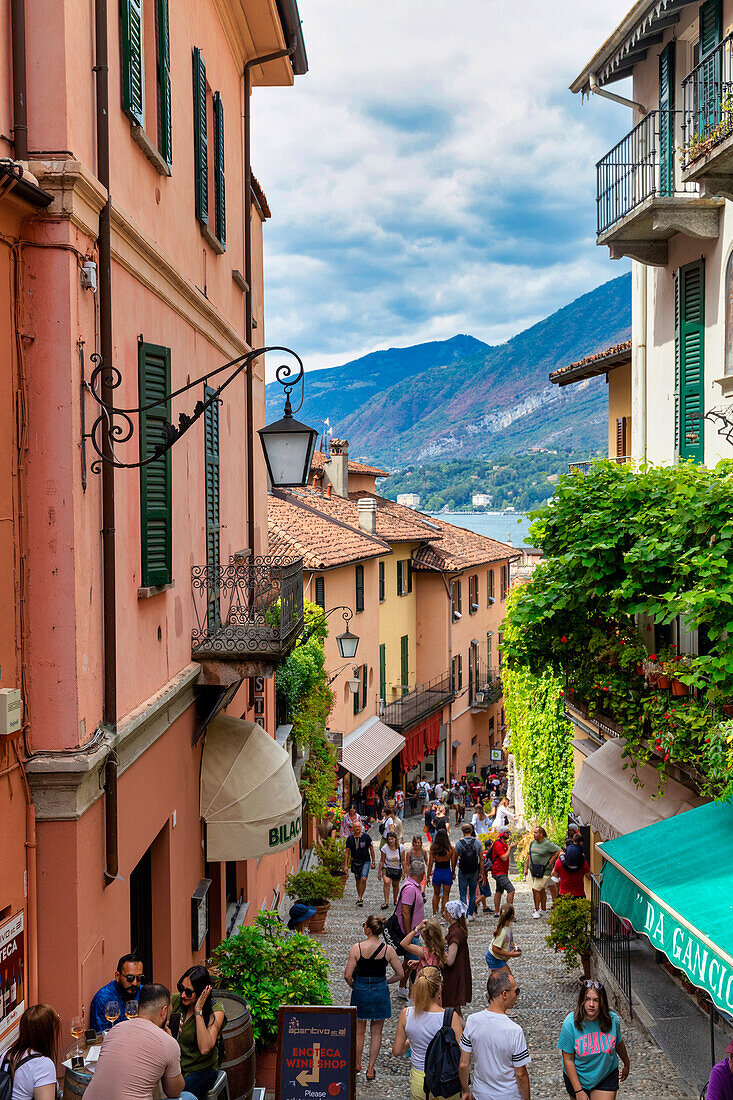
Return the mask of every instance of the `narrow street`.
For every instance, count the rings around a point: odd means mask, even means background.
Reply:
[[[532,1058],[530,1070],[532,1100],[558,1100],[565,1095],[556,1043],[564,1016],[574,1006],[576,974],[567,975],[560,956],[554,955],[544,942],[547,921],[531,919],[532,901],[530,888],[514,872],[516,921],[513,937],[524,953],[512,968],[522,991],[515,1011],[511,1014],[524,1028]],[[349,1004],[350,992],[342,976],[351,943],[363,937],[362,922],[369,913],[381,914],[382,886],[373,870],[368,879],[364,909],[357,909],[353,875],[349,878],[343,898],[333,902],[328,915],[325,934],[317,937],[332,962],[331,985],[334,1003]],[[619,1092],[619,1100],[651,1100],[694,1096],[658,1047],[633,1025],[623,1028],[632,1063],[631,1074]],[[409,1100],[409,1059],[392,1057],[391,1047],[400,1010],[405,1003],[397,998],[392,986],[393,1017],[385,1023],[375,1082],[367,1084],[363,1073],[357,1076],[357,1095],[360,1100]],[[472,1012],[484,1008],[483,996],[488,971],[484,957],[494,925],[493,916],[479,915],[469,927],[473,985]],[[404,822],[406,841],[421,829],[421,820],[415,817]],[[368,1031],[363,1065],[367,1063]],[[457,898],[457,884],[450,895]]]

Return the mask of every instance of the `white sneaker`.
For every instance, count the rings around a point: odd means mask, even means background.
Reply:
[[[532,914],[532,918],[536,919],[540,919],[541,915],[541,914],[540,910],[536,909],[535,909]]]

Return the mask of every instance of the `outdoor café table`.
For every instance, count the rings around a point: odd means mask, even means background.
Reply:
[[[83,1095],[92,1078],[97,1062],[103,1039],[103,1033],[98,1033],[93,1041],[81,1040],[78,1046],[79,1051],[83,1054],[85,1063],[83,1067],[72,1067],[71,1058],[77,1049],[77,1044],[73,1044],[65,1053],[63,1065],[65,1069],[63,1093],[63,1100],[76,1100]],[[162,1083],[158,1082],[153,1092],[153,1100],[165,1100],[165,1094],[162,1087]]]

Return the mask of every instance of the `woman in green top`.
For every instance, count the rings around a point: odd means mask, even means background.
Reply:
[[[177,1038],[181,1051],[181,1070],[184,1076],[185,1088],[200,1100],[205,1100],[206,1095],[216,1080],[219,1065],[218,1040],[220,1030],[226,1018],[223,1006],[219,1001],[212,1002],[212,986],[210,973],[204,966],[196,965],[189,968],[182,976],[177,985],[178,993],[172,997],[172,1011],[181,1013]]]

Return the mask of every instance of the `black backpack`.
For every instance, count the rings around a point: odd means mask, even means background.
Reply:
[[[459,870],[466,875],[472,875],[478,872],[479,866],[479,859],[473,838],[468,839],[462,838],[457,845],[459,855],[458,862]]]
[[[430,1041],[425,1056],[424,1092],[427,1100],[431,1094],[436,1097],[451,1097],[462,1091],[459,1073],[461,1051],[451,1024],[454,1010],[451,1006],[444,1009],[443,1022],[440,1029]]]
[[[12,1100],[13,1084],[13,1074],[10,1070],[9,1058],[5,1057],[0,1068],[0,1100]],[[16,1067],[16,1071],[21,1066],[33,1059],[42,1057],[42,1055],[37,1053],[30,1053],[21,1059]]]
[[[453,806],[455,800],[453,791],[451,789],[447,796],[447,806]]]

